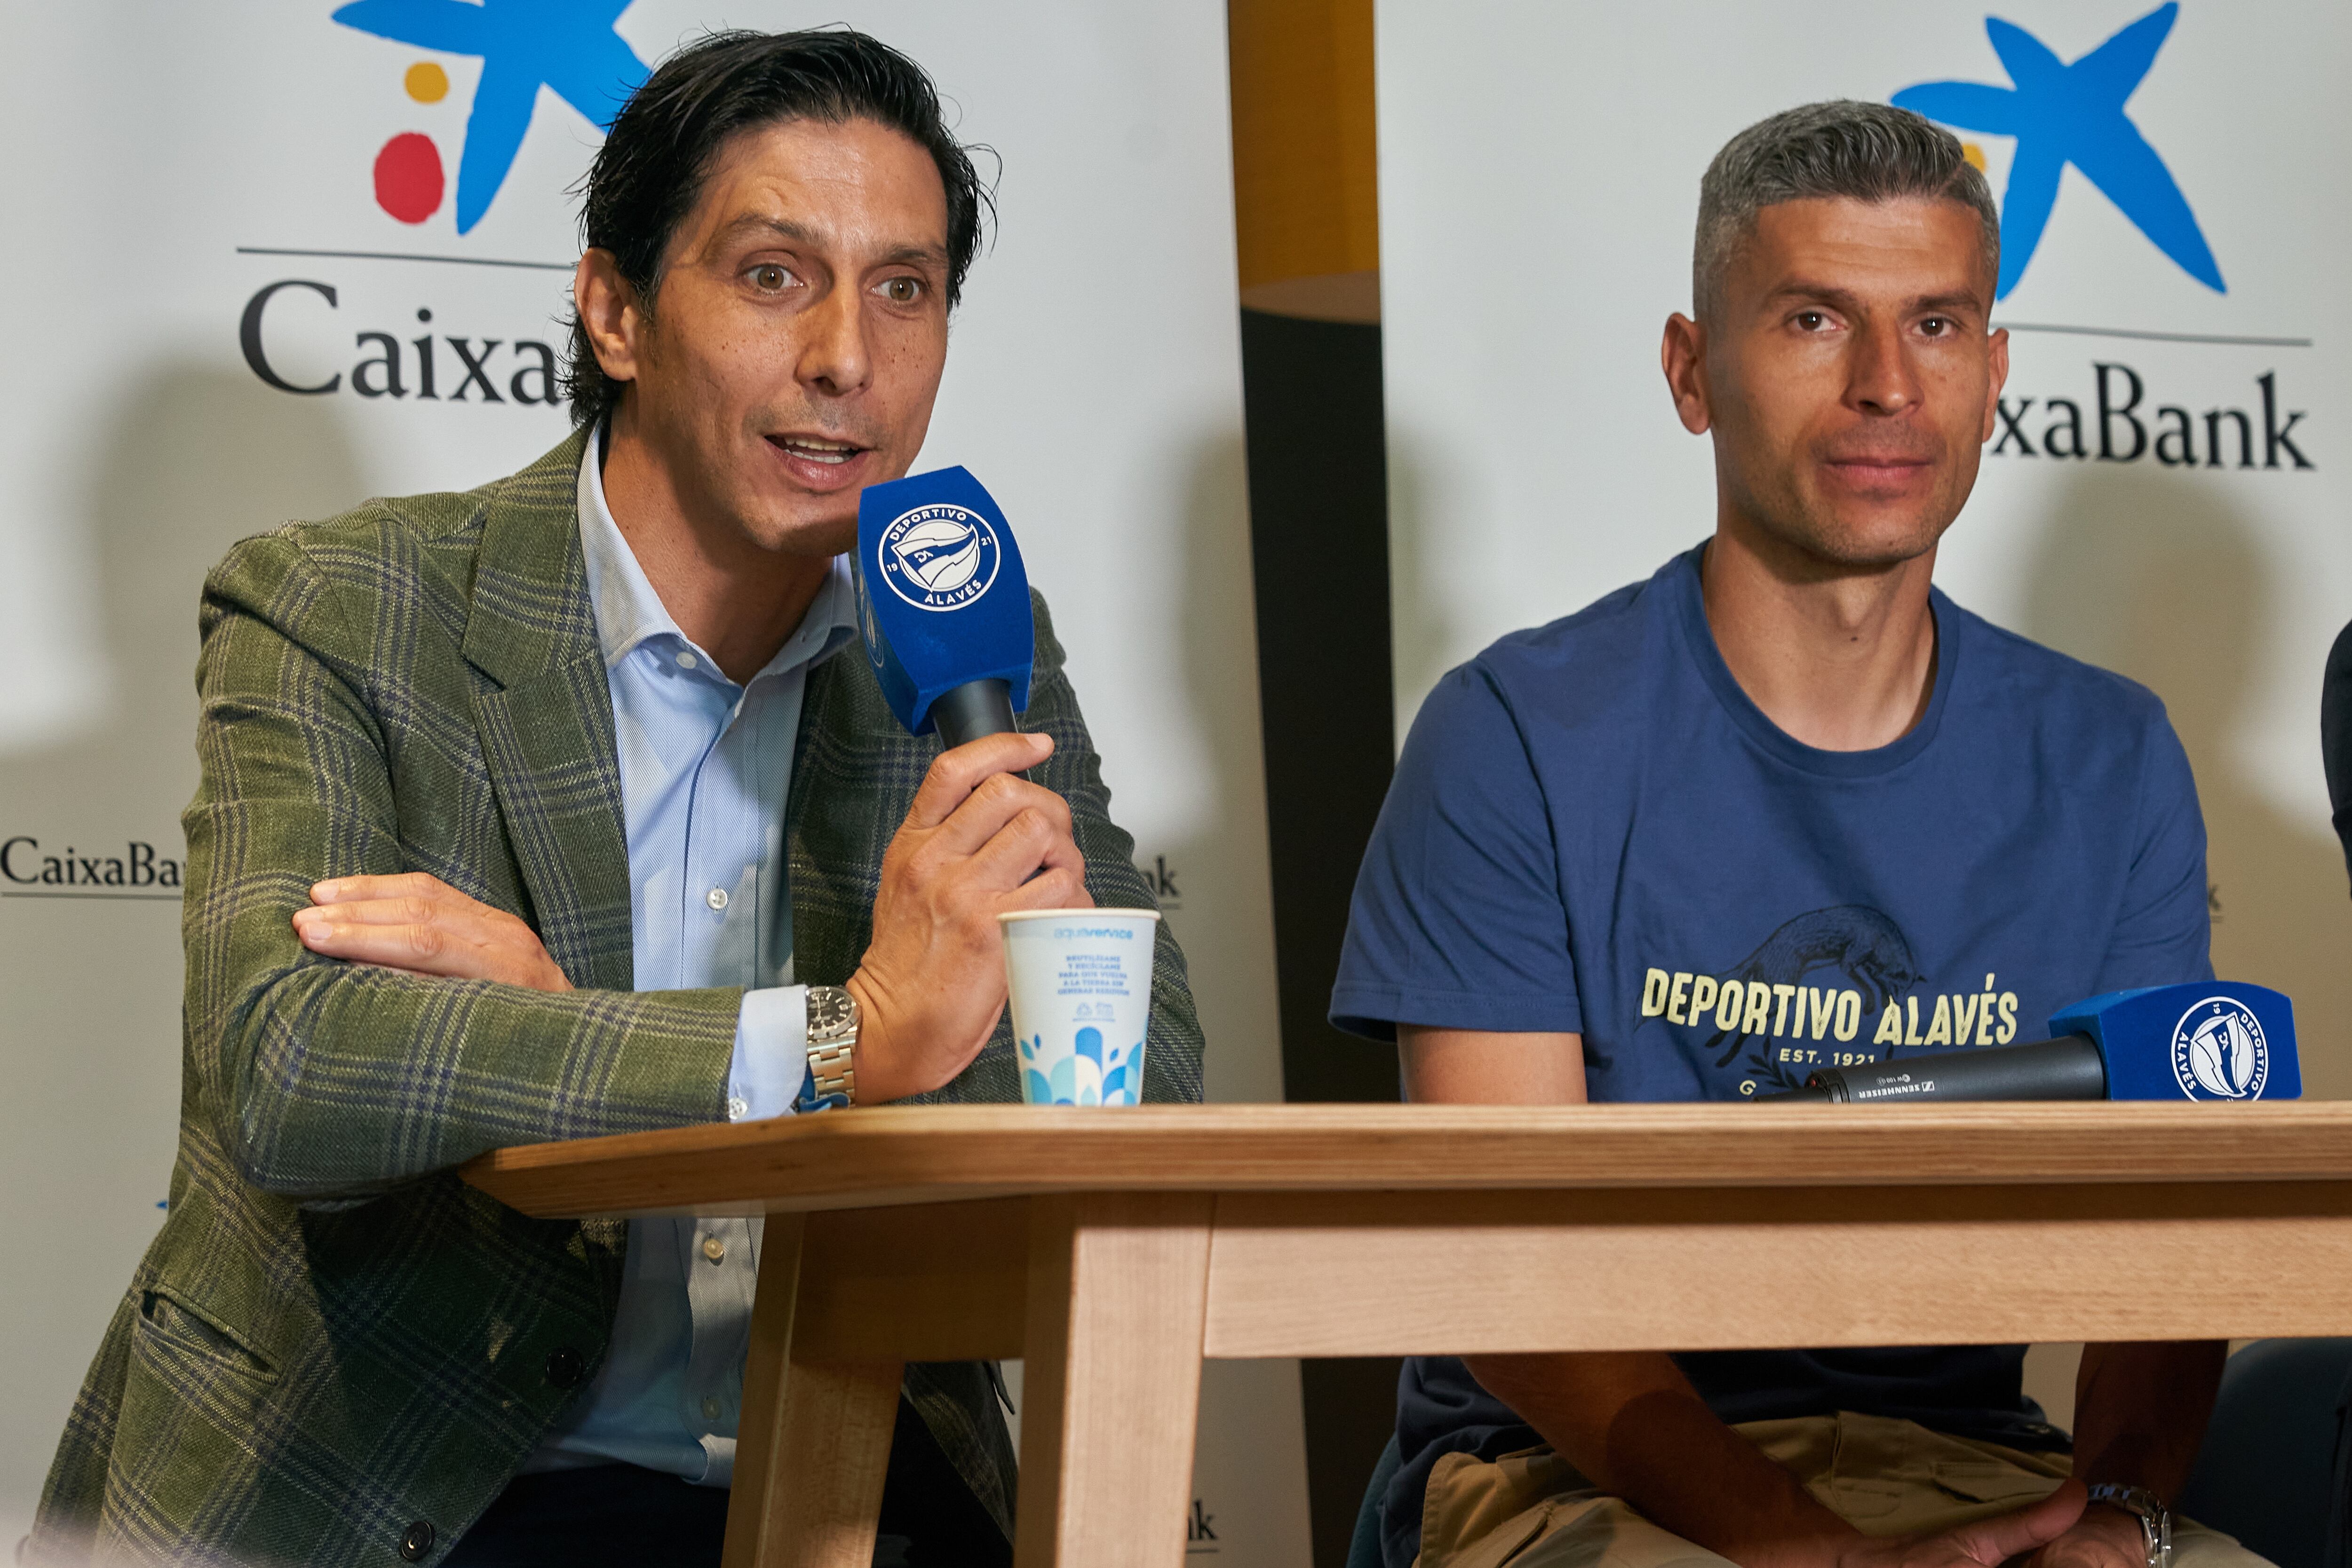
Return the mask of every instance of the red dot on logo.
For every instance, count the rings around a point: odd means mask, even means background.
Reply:
[[[442,203],[445,183],[442,162],[435,143],[425,134],[411,132],[394,136],[380,150],[373,165],[374,193],[381,207],[393,217],[405,224],[420,224],[434,214]]]

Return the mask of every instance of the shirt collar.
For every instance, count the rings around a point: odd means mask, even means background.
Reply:
[[[605,427],[600,423],[586,444],[578,477],[578,508],[587,584],[602,655],[609,671],[646,641],[666,635],[698,653],[716,675],[716,661],[684,634],[661,601],[610,512],[601,478]],[[753,680],[815,660],[844,645],[856,634],[855,591],[846,555],[834,557],[826,578],[799,626]]]

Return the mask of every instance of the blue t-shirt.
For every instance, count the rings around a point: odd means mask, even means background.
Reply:
[[[1398,1024],[1499,1031],[1580,1031],[1592,1102],[1731,1101],[1800,1084],[1813,1067],[2047,1037],[2046,1019],[2063,1005],[2107,990],[2210,977],[2204,834],[2189,764],[2157,698],[2142,687],[1997,629],[1935,593],[1936,683],[1922,722],[1891,746],[1863,752],[1818,751],[1788,737],[1745,695],[1716,648],[1699,591],[1700,547],[1572,617],[1504,639],[1439,682],[1414,723],[1360,873],[1331,1009],[1339,1027],[1391,1040]],[[2023,1346],[1710,1353],[1676,1358],[1704,1397],[1729,1423],[1854,1409],[2029,1448],[2065,1445],[2020,1389]],[[1452,1358],[1417,1358],[1401,1378],[1399,1438],[1405,1463],[1384,1511],[1389,1562],[1412,1561],[1428,1472],[1444,1452],[1506,1453],[1541,1441]]]

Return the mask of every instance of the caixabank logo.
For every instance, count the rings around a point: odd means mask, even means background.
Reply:
[[[1995,299],[2008,303],[2041,252],[2070,166],[2129,223],[2155,268],[2119,259],[2114,298],[2158,319],[2143,322],[2055,322],[1995,319],[2014,334],[2053,334],[2115,340],[2115,352],[2086,354],[2074,386],[2027,392],[2016,387],[2001,398],[1992,455],[2006,458],[2151,465],[2163,468],[2309,472],[2316,468],[2306,410],[2293,407],[2284,352],[2310,349],[2309,338],[2181,331],[2163,319],[2173,288],[2196,298],[2229,294],[2223,269],[2189,193],[2130,111],[2130,100],[2162,61],[2182,11],[2178,0],[2168,0],[2070,61],[2024,26],[1995,16],[1984,18],[1986,37],[2007,81],[1927,80],[1896,91],[1891,100],[1969,137],[2010,138],[2014,145],[2000,201],[2001,259]],[[2160,373],[2132,362],[2122,344],[2135,341],[2264,351],[2238,371],[2188,366],[2173,356]],[[1969,141],[1970,162],[1987,166],[1980,143]]]
[[[542,323],[495,334],[478,325],[486,307],[506,308],[494,279],[570,272],[570,261],[476,253],[467,245],[508,184],[536,115],[573,111],[601,134],[649,71],[615,26],[632,0],[352,0],[320,20],[383,41],[381,69],[397,74],[411,117],[366,131],[376,151],[354,156],[352,178],[368,183],[384,235],[381,242],[339,249],[313,245],[241,245],[244,256],[305,258],[315,272],[271,276],[246,295],[238,320],[239,351],[252,372],[271,389],[297,395],[519,407],[558,401],[557,357]],[[394,247],[446,215],[458,247],[448,252]],[[344,310],[404,291],[399,315],[346,321]],[[453,65],[476,63],[470,97],[453,89]],[[362,288],[346,281],[364,268]]]
[[[0,839],[0,898],[145,899],[177,903],[184,882],[184,862],[158,851],[156,843],[134,839],[89,851],[53,838],[46,843],[39,834],[17,833]]]
[[[530,129],[542,86],[604,131],[648,71],[614,26],[633,0],[356,0],[332,12],[333,22],[404,46],[479,59],[479,77],[462,132],[456,193],[456,230],[462,236],[476,228],[503,185]],[[373,170],[376,200],[389,215],[404,224],[422,224],[442,205],[445,160],[433,135],[408,129],[393,135],[377,153]],[[407,66],[403,81],[408,96],[422,105],[446,99],[449,78],[439,62],[427,58]]]

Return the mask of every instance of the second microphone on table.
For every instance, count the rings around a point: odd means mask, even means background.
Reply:
[[[2048,1040],[1915,1056],[1811,1072],[1803,1087],[1758,1100],[1870,1103],[1927,1101],[2174,1100],[2242,1101],[2299,1098],[2300,1080],[2290,1000],[2267,988],[2231,982],[2194,982],[2108,993],[2076,1004],[2051,1018]]]

